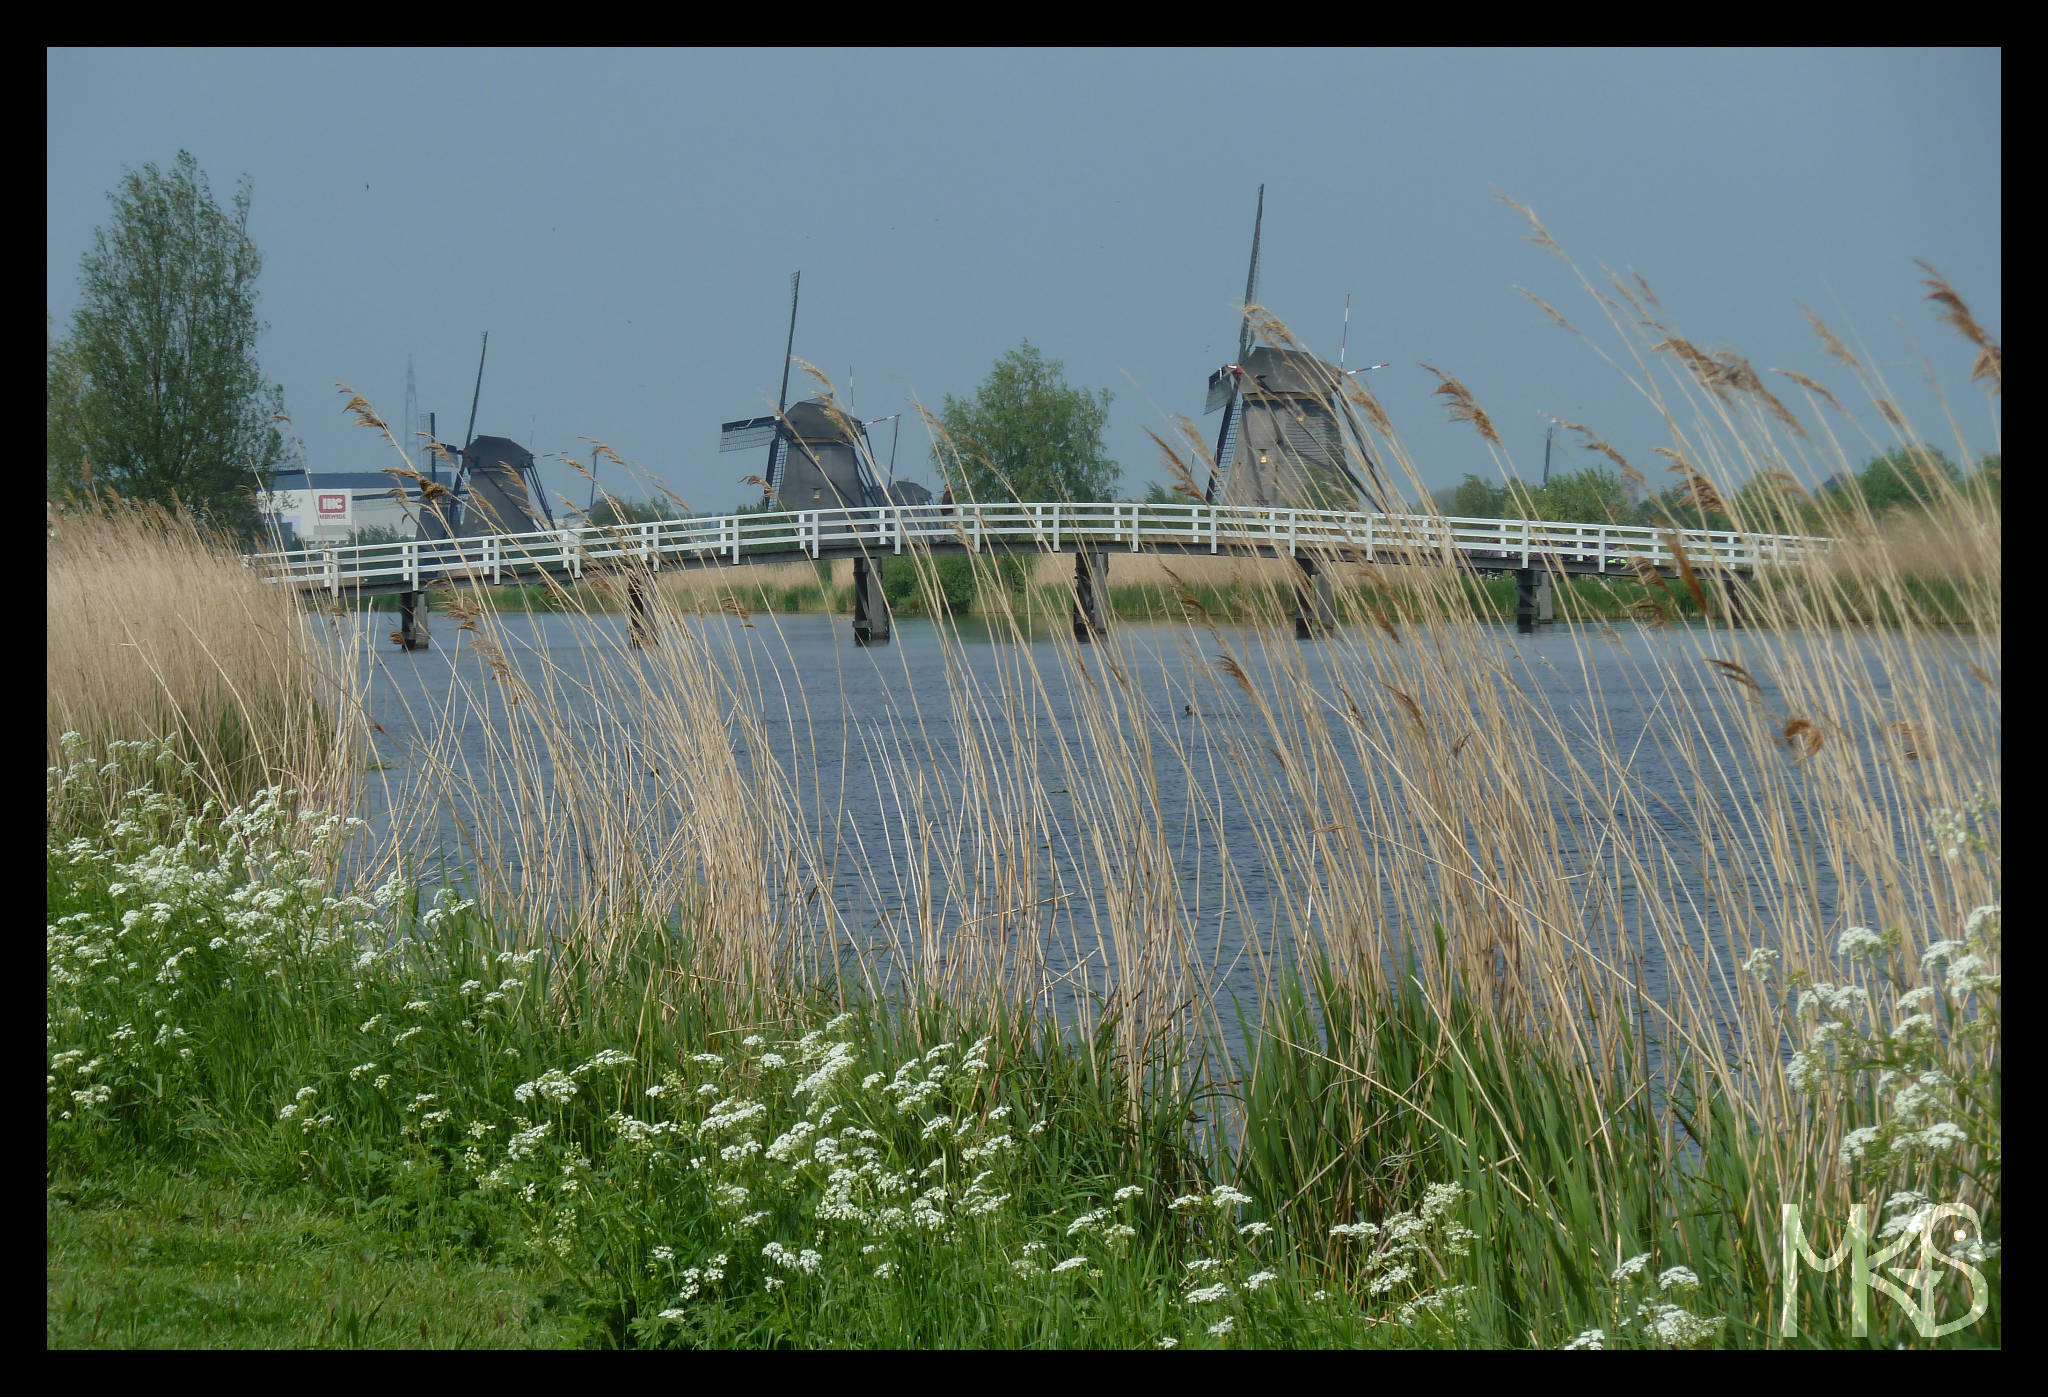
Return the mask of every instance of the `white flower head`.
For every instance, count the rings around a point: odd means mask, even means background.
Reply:
[[[1622,1262],[1610,1275],[1610,1281],[1618,1285],[1630,1279],[1644,1270],[1650,1260],[1650,1254],[1644,1253],[1632,1257]]]

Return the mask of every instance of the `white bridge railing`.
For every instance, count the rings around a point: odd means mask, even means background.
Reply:
[[[1750,570],[1813,556],[1829,547],[1829,539],[1634,526],[1182,504],[1067,503],[898,506],[758,513],[249,555],[244,562],[270,581],[330,592],[363,587],[413,589],[444,576],[494,584],[542,569],[580,578],[586,569],[616,562],[726,564],[860,554],[900,554],[915,546],[1070,551],[1083,546],[1141,550],[1148,545],[1215,553],[1254,550],[1293,556],[1304,552],[1404,562],[1465,558],[1480,569],[1537,567],[1550,561],[1605,568],[1644,562],[1660,568],[1674,566],[1673,537],[1692,562],[1710,569]]]

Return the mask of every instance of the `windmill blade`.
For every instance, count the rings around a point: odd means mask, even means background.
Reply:
[[[801,269],[791,274],[792,302],[781,384],[776,412],[779,419],[787,407],[787,394],[790,368],[793,357],[793,339],[797,315]],[[772,499],[779,479],[778,468],[786,455],[787,436],[777,433],[771,446],[766,478],[770,483],[767,494]]]
[[[472,404],[472,410],[464,439],[464,451],[466,452],[475,439],[474,431],[480,396],[481,384],[488,345],[488,330],[482,332],[482,344]]]
[[[530,457],[523,472],[526,477],[532,501],[538,504],[542,515],[546,519],[549,529],[557,527],[547,495],[541,481],[538,460]]]
[[[1244,311],[1237,362],[1243,364],[1251,348],[1252,326],[1250,310],[1256,299],[1263,214],[1263,183],[1259,188],[1253,244],[1245,293],[1243,300]]]
[[[769,415],[723,423],[720,428],[719,452],[754,449],[767,444],[775,437],[779,418],[773,415]]]
[[[786,347],[782,381],[777,408],[778,415],[787,408],[787,392],[790,366],[793,354],[793,337],[797,316],[801,270],[792,273],[792,306]]]
[[[1214,503],[1219,474],[1230,467],[1222,457],[1232,439],[1232,429],[1237,413],[1237,374],[1231,365],[1211,375],[1206,413],[1222,405],[1225,411],[1204,494],[1205,502]],[[1243,315],[1236,365],[1242,365],[1249,355],[1252,333],[1250,310],[1256,294],[1260,244],[1263,216],[1263,183],[1258,192],[1253,243],[1243,303]],[[1219,377],[1228,380],[1228,387],[1219,382]]]
[[[768,482],[765,497],[773,500],[781,484],[789,452],[790,439],[786,433],[777,433],[770,454],[770,461],[766,478]]]
[[[861,506],[887,503],[889,498],[887,484],[880,466],[873,453],[872,444],[866,432],[867,423],[855,422],[853,426],[853,446],[855,451],[857,471],[862,493]]]
[[[1213,412],[1226,405],[1236,393],[1238,376],[1235,365],[1226,365],[1213,372],[1209,377],[1207,394],[1203,415]]]
[[[1366,433],[1351,402],[1339,391],[1333,395],[1343,422],[1349,429],[1360,462],[1370,483],[1363,481],[1340,459],[1343,472],[1374,512],[1385,512],[1393,496],[1369,448]]]
[[[861,433],[864,441],[871,441],[868,449],[870,463],[878,468],[878,474],[886,474],[888,481],[893,484],[897,436],[900,432],[901,412],[861,422]],[[888,468],[886,472],[879,472],[879,461],[873,454],[871,440],[867,436],[867,429],[884,422],[893,423],[892,434],[892,449]]]

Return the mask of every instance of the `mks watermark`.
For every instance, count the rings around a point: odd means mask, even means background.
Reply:
[[[1871,1253],[1867,1204],[1850,1207],[1848,1232],[1839,1249],[1823,1260],[1808,1242],[1798,1204],[1783,1204],[1781,1210],[1781,1255],[1783,1292],[1780,1333],[1787,1338],[1799,1333],[1796,1315],[1801,1261],[1819,1272],[1833,1271],[1846,1260],[1850,1263],[1853,1336],[1864,1337],[1869,1333],[1869,1292],[1877,1290],[1906,1308],[1923,1337],[1932,1338],[1962,1330],[1984,1316],[1990,1303],[1987,1278],[1968,1262],[1985,1254],[1971,1243],[1982,1235],[1978,1215],[1968,1204],[1947,1203],[1922,1206],[1881,1251]],[[1952,1267],[1969,1281],[1972,1305],[1964,1316],[1941,1324],[1935,1298],[1938,1266]],[[1911,1269],[1886,1264],[1910,1249],[1918,1251]],[[1952,1250],[1945,1242],[1965,1244]]]

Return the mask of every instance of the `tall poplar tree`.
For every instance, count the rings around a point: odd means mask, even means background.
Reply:
[[[256,280],[263,261],[248,232],[250,181],[244,176],[229,207],[220,207],[193,155],[180,150],[172,169],[129,170],[110,199],[114,213],[80,263],[80,297],[67,338],[46,344],[48,481],[54,492],[110,489],[132,499],[180,506],[197,516],[247,535],[255,524],[254,494],[268,487],[284,449],[275,421],[282,412],[282,389],[264,383],[257,354]]]

